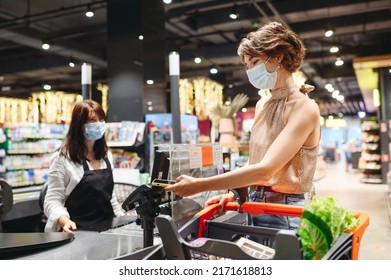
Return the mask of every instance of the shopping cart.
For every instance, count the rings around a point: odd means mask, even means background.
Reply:
[[[264,214],[301,217],[303,206],[267,203],[246,202],[241,205],[239,214],[237,202],[230,202],[224,205],[223,214],[217,204],[209,206],[199,212],[188,222],[178,230],[173,222],[171,217],[166,215],[160,215],[156,218],[156,222],[167,259],[273,259],[278,260],[303,259],[300,239],[295,230],[285,230],[245,225],[246,214]],[[366,213],[355,212],[355,217],[359,220],[359,224],[354,231],[343,233],[322,259],[333,260],[347,259],[352,260],[357,260],[362,237],[365,230],[369,223],[369,217]],[[263,239],[262,244],[274,247],[262,253],[262,247],[252,251],[233,241],[236,237],[257,237],[257,240]]]

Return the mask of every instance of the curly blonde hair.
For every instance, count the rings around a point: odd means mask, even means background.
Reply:
[[[284,55],[281,63],[286,70],[292,73],[298,70],[301,66],[305,57],[306,49],[297,34],[283,26],[281,23],[276,22],[272,22],[267,24],[255,31],[248,33],[246,37],[242,39],[237,51],[242,63],[244,63],[244,56],[257,57],[262,56],[273,57],[279,55]]]

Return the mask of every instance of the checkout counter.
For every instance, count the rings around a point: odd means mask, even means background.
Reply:
[[[0,259],[6,259],[37,260],[96,260],[119,259],[161,259],[162,249],[160,238],[156,235],[153,246],[143,248],[143,231],[133,222],[114,229],[110,229],[103,232],[78,230],[73,233],[66,233],[62,232],[54,233],[0,233]]]
[[[150,188],[139,187],[132,197],[123,204],[124,210],[136,209],[136,214],[115,218],[109,223],[99,224],[85,230],[78,230],[73,233],[56,232],[52,233],[0,233],[0,259],[43,260],[97,260],[118,259],[122,260],[163,259],[165,255],[160,237],[154,221],[157,215],[165,211],[159,207],[163,201],[156,201],[156,197],[161,195],[153,194],[150,199],[144,200],[144,191],[150,196]],[[176,225],[179,228],[198,212],[201,208],[199,204],[191,199],[183,198],[174,202],[175,207],[170,210],[174,214]]]

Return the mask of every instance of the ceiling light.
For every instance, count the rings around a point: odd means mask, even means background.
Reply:
[[[342,57],[337,57],[336,62],[335,60],[335,65],[338,66],[340,66],[344,64],[344,61],[340,58]]]
[[[228,87],[229,88],[233,88],[233,84],[229,84]]]
[[[48,84],[44,84],[43,87],[45,90],[50,90],[51,88],[52,87]]]
[[[10,91],[11,90],[11,86],[3,86],[1,87],[1,91],[4,91],[2,92],[6,91]]]
[[[325,31],[324,35],[326,36],[324,37],[331,37],[333,35],[334,31],[332,28],[327,28]]]
[[[138,39],[141,40],[145,39],[144,38],[144,36],[143,35],[139,35]]]
[[[87,10],[85,14],[86,17],[90,18],[94,16],[94,13],[92,9],[90,9],[92,8],[88,6]]]
[[[338,97],[340,93],[340,91],[338,90],[334,90],[332,94],[333,99],[334,98],[338,98]]]
[[[45,42],[43,42],[41,48],[42,46],[42,49],[46,50],[50,49],[50,44],[49,44]]]
[[[340,49],[336,46],[332,46],[330,49],[330,52],[333,53],[337,53],[339,50]]]
[[[239,16],[239,15],[237,12],[236,4],[232,9],[229,15],[230,18],[234,20],[238,18]]]
[[[73,68],[74,66],[75,68],[75,64],[73,59],[71,58],[69,58],[69,60],[68,65]]]
[[[154,83],[154,81],[152,80],[148,80],[145,82],[149,85],[155,84]]]
[[[162,1],[166,4],[169,4],[173,1],[171,0],[164,0]]]
[[[337,100],[342,102],[344,100],[344,96],[342,95],[338,95],[336,99],[337,99]]]
[[[332,84],[330,83],[328,83],[328,85],[327,83],[325,87],[327,91],[331,93],[332,92],[335,90]]]
[[[389,72],[391,75],[391,69],[390,67]]]
[[[198,64],[202,62],[202,59],[199,57],[195,57],[194,60],[195,63]]]
[[[229,15],[230,18],[234,20],[238,18],[238,14],[233,12],[232,11]]]
[[[366,115],[366,113],[362,111],[359,111],[358,114],[359,118],[364,118]]]
[[[217,74],[218,72],[218,70],[217,69],[213,67],[213,68],[210,69],[210,73],[213,74]]]
[[[325,33],[325,37],[331,37],[333,34],[333,30],[329,29],[330,30],[326,30]]]
[[[331,83],[327,83],[325,86],[326,89],[333,88],[333,85]]]

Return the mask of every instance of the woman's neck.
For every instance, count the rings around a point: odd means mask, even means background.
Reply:
[[[292,73],[285,71],[281,69],[281,70],[277,72],[277,80],[275,85],[271,91],[284,87],[291,88],[297,86],[294,81]]]
[[[93,149],[95,141],[92,141],[87,139],[86,138],[85,143],[87,150],[87,154],[85,155],[88,160],[94,160],[95,158],[95,153]]]

